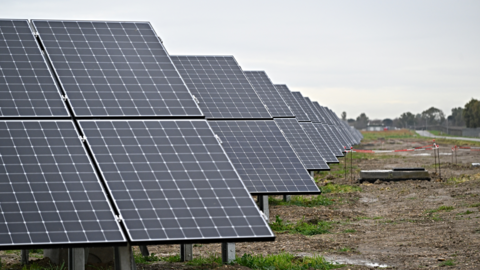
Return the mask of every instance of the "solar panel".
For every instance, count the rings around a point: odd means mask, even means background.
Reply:
[[[234,121],[209,121],[212,128],[222,141],[222,145],[251,194],[292,194],[319,193],[319,189],[300,161],[292,148],[275,123],[270,120],[251,120],[243,121],[238,120]]]
[[[81,120],[80,124],[124,222],[131,240],[138,243],[145,242],[169,242],[190,241],[250,239],[257,240],[274,239],[274,235],[263,218],[234,168],[205,120]]]
[[[84,244],[126,242],[97,176],[72,122],[67,120],[50,120],[36,121],[8,120],[0,122],[0,247],[38,246],[56,244]]]
[[[270,113],[274,117],[294,117],[293,113],[283,99],[264,71],[245,71],[245,74],[257,93],[261,99],[265,104]]]
[[[313,123],[322,137],[326,142],[329,146],[330,150],[336,155],[334,156],[343,156],[343,151],[344,149],[339,141],[335,137],[329,128],[325,127],[325,124],[319,123]]]
[[[313,102],[314,107],[317,109],[318,115],[319,113],[328,125],[332,125],[334,124],[332,120],[330,118],[326,113],[324,108],[320,105],[319,104],[320,103],[316,102],[317,101]]]
[[[182,116],[198,117],[203,115],[194,100],[181,78],[156,34],[148,22],[108,22],[86,21],[52,21],[34,20],[33,23],[45,48],[46,52],[74,110],[76,116]]]
[[[328,164],[329,163],[338,163],[338,160],[323,138],[322,139],[321,133],[315,128],[314,123],[308,122],[302,122],[298,123],[300,124],[303,129],[303,130],[308,136],[318,151]]]
[[[311,121],[293,96],[292,94],[286,85],[275,85],[275,87],[289,107],[294,114],[297,120],[300,121]]]
[[[31,117],[38,116],[45,117],[56,116],[60,117],[69,115],[50,71],[32,32],[27,20],[0,20],[0,116],[7,117]]]
[[[328,170],[329,168],[324,159],[314,145],[308,136],[303,130],[298,121],[294,118],[276,118],[274,120],[277,125],[287,139],[299,158],[302,162],[307,170]]]
[[[317,122],[316,123],[320,122],[321,123],[326,123],[325,119],[322,118],[324,117],[320,114],[318,112],[311,100],[307,97],[304,97],[305,100],[310,109],[310,111],[314,114],[315,114]]]
[[[292,94],[299,105],[302,109],[307,115],[311,122],[320,122],[315,113],[313,112],[300,92],[292,92]]]
[[[207,119],[243,119],[250,118],[255,119],[268,118],[272,118],[245,75],[233,56],[172,56],[172,60],[192,93],[199,100],[199,104]]]

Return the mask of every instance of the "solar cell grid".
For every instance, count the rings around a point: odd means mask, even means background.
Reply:
[[[303,130],[298,121],[294,118],[276,118],[274,120],[277,125],[280,129],[289,142],[292,147],[304,165],[307,170],[328,170],[329,168],[324,159],[318,151],[308,136]]]
[[[0,121],[0,247],[17,246],[29,246],[55,244],[84,244],[126,242],[92,165],[71,121],[31,121],[11,120],[9,121]]]
[[[273,117],[294,117],[293,113],[285,102],[272,83],[264,71],[245,71],[245,74],[259,96],[265,104],[270,113]]]
[[[310,121],[310,120],[307,115],[303,110],[294,97],[286,85],[275,85],[275,87],[289,107],[294,114],[297,120],[300,121]]]
[[[7,117],[29,117],[40,116],[44,117],[57,116],[61,117],[69,115],[50,71],[32,32],[27,20],[0,20],[0,116]]]
[[[308,136],[327,163],[338,163],[338,160],[323,138],[322,139],[321,133],[315,128],[314,123],[308,122],[300,122],[300,124],[304,131]]]
[[[83,21],[50,21],[34,20],[33,23],[45,48],[46,52],[52,63],[55,71],[71,103],[76,116],[187,116],[194,117],[203,115],[195,102],[150,24],[146,22],[105,22]]]
[[[309,107],[311,112],[314,113],[317,119],[320,123],[326,123],[325,119],[322,118],[324,117],[320,114],[318,112],[311,100],[307,97],[304,98],[306,102]]]
[[[313,122],[320,122],[315,113],[313,112],[300,92],[292,92],[292,94],[297,102],[301,108],[305,113],[312,123]]]
[[[199,100],[199,104],[207,119],[240,119],[251,118],[255,119],[266,118],[272,118],[245,75],[233,56],[172,56],[173,61],[190,90]]]
[[[92,120],[79,121],[109,189],[122,216],[132,242],[197,240],[230,239],[273,239],[273,234],[259,212],[237,173],[205,120]]]
[[[332,151],[337,157],[339,156],[343,156],[343,149],[342,145],[338,139],[334,136],[330,129],[323,124],[321,123],[313,123],[321,135],[327,143]]]
[[[300,161],[292,148],[275,123],[270,120],[255,120],[237,121],[209,121],[212,128],[222,141],[222,145],[251,194],[292,194],[319,193],[319,189]]]

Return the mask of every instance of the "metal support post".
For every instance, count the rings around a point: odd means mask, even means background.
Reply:
[[[29,250],[27,249],[22,249],[21,252],[21,265],[27,265],[29,261]]]
[[[289,202],[291,199],[291,195],[283,195],[283,199],[285,202]]]
[[[181,244],[180,247],[180,261],[184,262],[189,261],[191,261],[193,258],[193,245],[191,244]]]
[[[114,247],[114,270],[136,270],[136,267],[133,255],[132,249],[129,243],[127,246],[120,246]]]
[[[269,210],[268,199],[268,195],[258,195],[258,202],[260,210],[263,212],[266,218],[267,222],[269,221]]]
[[[140,246],[139,247],[139,248],[141,252],[142,256],[147,257],[150,255],[150,254],[146,245],[142,245]]]
[[[83,248],[69,248],[68,251],[68,270],[84,270],[85,268],[86,261],[85,260],[85,249]]]
[[[236,256],[235,247],[235,243],[233,243],[223,242],[221,247],[222,255],[222,261],[224,264],[228,264],[235,260],[235,254]]]
[[[438,160],[439,174],[439,178],[442,179],[441,174],[441,167],[440,154],[440,150],[438,146],[437,150],[438,156]]]

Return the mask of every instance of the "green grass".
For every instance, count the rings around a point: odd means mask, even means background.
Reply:
[[[274,205],[294,205],[306,207],[325,206],[332,205],[335,201],[335,199],[328,198],[324,196],[320,195],[315,196],[307,197],[300,195],[294,195],[296,196],[292,196],[290,201],[286,202],[281,199],[278,199],[271,196],[269,196],[269,204]]]
[[[454,266],[455,264],[454,260],[450,259],[448,260],[447,260],[439,264],[439,266]]]
[[[388,139],[398,139],[413,138],[417,136],[418,136],[414,131],[406,129],[402,129],[400,130],[378,131],[363,131],[361,132],[364,137],[362,141],[366,141],[383,139],[387,140]]]
[[[35,262],[33,262],[26,265],[23,265],[22,270],[67,270],[67,267],[63,264],[59,265],[49,264],[50,265],[46,267],[40,265]],[[15,268],[15,266],[10,267],[13,268]]]
[[[471,205],[469,206],[471,207],[480,207],[480,203],[476,203]]]
[[[438,215],[434,215],[430,218],[434,221],[441,221],[442,220]]]
[[[321,188],[322,192],[325,193],[347,193],[356,192],[360,192],[363,190],[359,187],[355,186],[338,184],[333,184],[329,183],[322,187]]]
[[[342,252],[347,252],[352,251],[352,248],[346,247],[342,247],[344,248],[341,248],[337,251]]]
[[[292,270],[305,270],[314,269],[325,270],[339,268],[344,266],[342,265],[335,265],[328,262],[321,256],[307,257],[301,257],[288,253],[282,253],[280,254],[262,256],[264,255],[255,255],[245,254],[241,257],[236,259],[235,263],[252,269],[271,270],[281,270],[285,269]]]
[[[427,212],[425,213],[435,213],[441,211],[446,211],[448,212],[453,210],[455,208],[452,206],[447,206],[443,205],[435,209],[425,211]]]
[[[331,229],[332,222],[316,220],[310,220],[306,222],[302,219],[295,223],[291,223],[285,222],[277,215],[274,222],[270,223],[270,226],[273,231],[280,232],[297,233],[305,235],[315,235],[329,233],[329,229]]]
[[[456,215],[468,215],[473,213],[475,212],[467,210],[466,212],[459,213]]]
[[[217,266],[222,265],[222,261],[221,256],[220,256],[217,254],[213,254],[208,256],[203,257],[201,256],[194,258],[190,261],[186,262],[187,265],[198,267],[209,265],[213,266],[213,267]]]

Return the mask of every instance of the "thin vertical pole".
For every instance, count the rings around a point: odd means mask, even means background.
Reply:
[[[351,156],[351,165],[350,163],[351,167],[350,169],[351,175],[350,181],[353,181],[353,168],[352,170],[353,164],[352,166],[353,162],[353,146],[350,151],[351,151],[350,158]]]
[[[436,164],[437,166],[436,160],[436,156],[437,158],[436,153],[436,146],[434,142],[433,149],[434,158],[435,162],[434,160],[435,173],[437,173],[437,168]]]
[[[345,149],[345,163],[344,161],[345,165],[344,163],[345,167],[345,182],[347,179],[347,170],[346,172],[347,168],[348,156],[348,150],[347,152],[346,147],[344,147]]]
[[[440,154],[440,150],[438,146],[437,150],[438,148],[437,152],[438,150],[438,157],[439,171],[439,175],[440,179],[442,179],[441,174],[441,167]]]

